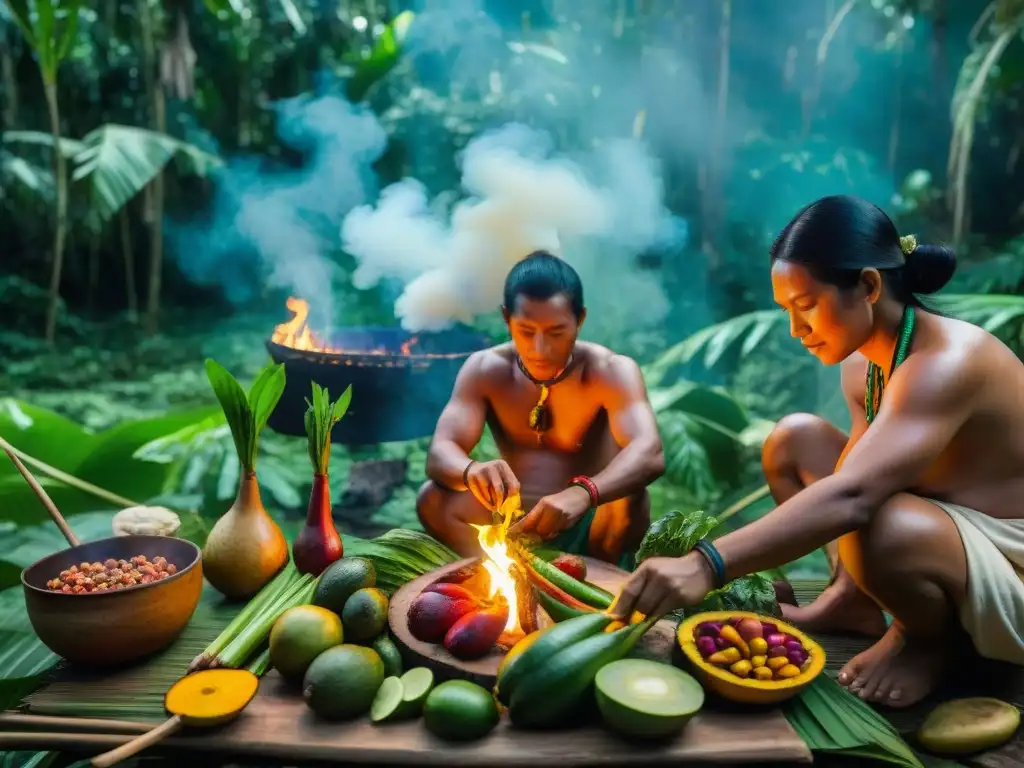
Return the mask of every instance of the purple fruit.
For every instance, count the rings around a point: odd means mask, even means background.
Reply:
[[[699,637],[696,643],[698,649],[703,657],[706,658],[715,653],[718,649],[713,638],[708,636]]]
[[[772,647],[785,645],[788,639],[787,635],[783,633],[773,633],[765,637],[769,647]]]
[[[788,649],[783,645],[776,645],[778,646],[771,647],[769,651],[769,657],[773,657],[788,656]]]
[[[727,648],[729,645],[724,638],[720,637],[716,637],[714,640],[716,647],[720,650]]]
[[[762,634],[766,638],[779,632],[778,628],[776,624],[772,622],[766,622],[762,621]]]
[[[721,623],[715,622],[703,622],[698,627],[698,636],[701,637],[717,638],[721,629]]]
[[[803,650],[802,643],[798,640],[791,638],[785,642],[785,647],[790,650]]]
[[[807,652],[802,649],[793,649],[788,652],[787,656],[791,663],[796,666],[799,667],[807,660],[808,656]]]
[[[743,617],[733,617],[728,620],[728,623],[735,627],[739,625],[740,622],[743,621]]]

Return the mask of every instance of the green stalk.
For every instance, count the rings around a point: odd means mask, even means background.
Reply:
[[[189,667],[190,672],[208,667],[239,633],[248,624],[298,580],[299,575],[293,563],[289,561],[278,575],[269,583],[251,600],[244,607],[229,624],[203,652],[193,660]]]
[[[249,666],[247,669],[258,677],[262,677],[270,668],[270,663],[269,658],[270,654],[269,647],[266,647]]]
[[[310,575],[302,575],[289,589],[249,623],[217,657],[217,666],[223,667],[238,668],[252,655],[269,634],[275,622],[286,609],[308,603],[312,598],[315,591],[316,579]]]
[[[313,401],[307,400],[308,409],[304,417],[304,423],[307,434],[309,456],[316,475],[328,475],[331,444],[331,429],[346,413],[351,401],[352,389],[350,384],[336,402],[331,403],[329,392],[313,381],[312,388]]]

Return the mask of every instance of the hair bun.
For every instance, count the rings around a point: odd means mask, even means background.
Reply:
[[[914,294],[931,294],[937,292],[949,282],[956,269],[956,257],[953,250],[944,246],[928,244],[918,244],[906,258],[905,269],[906,288]]]

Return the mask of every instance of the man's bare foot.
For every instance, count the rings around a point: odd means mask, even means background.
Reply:
[[[855,657],[841,670],[838,681],[863,700],[895,708],[908,707],[921,701],[935,689],[941,680],[951,659],[953,649],[948,645],[926,645],[909,638],[894,624],[880,640],[868,649]]]
[[[858,588],[845,570],[840,572],[835,581],[824,590],[820,596],[808,605],[800,607],[781,603],[783,619],[797,627],[812,632],[849,632],[882,638],[887,628],[883,614],[874,601]]]

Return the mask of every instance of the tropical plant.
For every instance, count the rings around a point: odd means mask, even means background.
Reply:
[[[57,85],[58,72],[62,61],[67,57],[77,33],[81,0],[36,0],[31,10],[28,0],[8,0],[7,4],[17,25],[34,52],[41,76],[50,120],[51,134],[54,145],[59,145],[61,140],[61,124]],[[45,339],[52,344],[55,335],[58,303],[63,266],[67,221],[68,191],[66,173],[66,161],[62,152],[54,152],[53,157],[55,188],[55,221],[49,296],[46,318]]]

